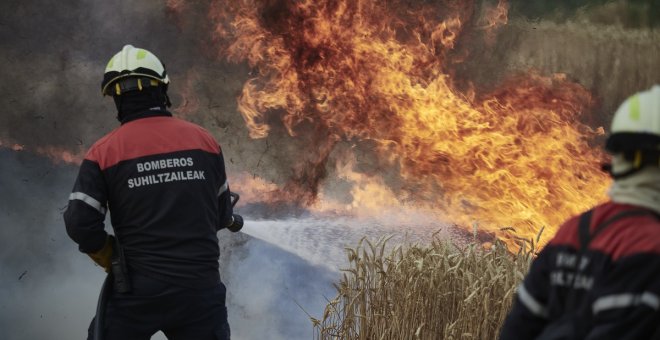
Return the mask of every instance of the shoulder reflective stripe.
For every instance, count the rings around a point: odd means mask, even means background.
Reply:
[[[228,181],[225,181],[225,182],[219,189],[217,196],[219,196],[223,193],[228,190]]]
[[[106,210],[99,201],[98,201],[92,197],[84,193],[80,192],[74,192],[69,195],[69,200],[79,200],[84,202],[90,206],[97,210],[102,214],[105,215],[106,211]]]
[[[528,292],[524,286],[524,284],[520,284],[517,290],[518,297],[522,304],[535,315],[540,317],[547,318],[548,314],[547,308],[539,302]]]
[[[599,298],[593,303],[592,308],[593,314],[597,314],[603,311],[614,309],[632,307],[640,305],[645,305],[655,310],[660,309],[660,298],[655,294],[649,292],[645,292],[641,294],[625,293],[605,296]]]

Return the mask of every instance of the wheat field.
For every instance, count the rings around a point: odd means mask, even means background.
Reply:
[[[474,242],[463,248],[436,238],[428,245],[388,245],[388,237],[373,241],[363,238],[355,248],[347,248],[348,266],[336,287],[338,295],[329,301],[321,318],[312,318],[315,339],[495,339],[512,303],[515,289],[524,276],[534,255],[534,241],[522,242],[521,250],[514,255],[499,241],[487,246]]]

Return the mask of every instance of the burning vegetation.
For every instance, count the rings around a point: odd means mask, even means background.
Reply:
[[[97,82],[108,52],[126,43],[116,29],[131,33],[130,38],[164,54],[171,74],[174,115],[199,122],[220,137],[226,152],[232,186],[246,202],[266,203],[256,208],[281,209],[281,203],[321,212],[338,210],[351,213],[350,228],[361,228],[353,214],[398,215],[385,227],[431,228],[409,225],[429,216],[464,227],[467,236],[473,226],[500,238],[512,251],[523,238],[541,247],[565,218],[602,200],[609,181],[597,168],[603,156],[597,142],[609,112],[632,92],[646,88],[660,79],[660,33],[657,6],[648,2],[587,0],[570,2],[506,0],[167,0],[165,12],[161,2],[123,3],[119,12],[116,4],[61,5],[45,13],[37,1],[7,1],[3,55],[7,81],[2,88],[7,108],[0,118],[0,153],[6,173],[21,173],[21,181],[10,175],[2,186],[9,214],[3,215],[10,247],[30,250],[31,257],[15,251],[5,261],[24,291],[26,269],[58,256],[38,257],[62,250],[61,228],[47,228],[61,213],[62,205],[51,198],[69,191],[69,172],[41,171],[42,163],[12,154],[39,154],[57,163],[79,164],[91,143],[116,126],[111,100],[99,98]],[[358,338],[362,334],[408,334],[431,339],[436,334],[492,339],[508,309],[512,294],[536,249],[511,253],[496,240],[485,244],[475,229],[473,243],[458,247],[433,238],[430,246],[399,246],[387,253],[383,243],[363,242],[348,253],[349,269],[338,284],[338,295],[315,323],[318,338],[332,338],[336,333]],[[43,296],[53,296],[47,276],[15,312],[6,314],[17,320],[5,333],[61,334],[61,323],[48,328],[40,318]],[[333,202],[325,190],[336,183],[335,176],[348,183],[349,202]],[[314,246],[337,245],[343,236],[324,239],[301,232]],[[289,154],[294,154],[293,176],[288,180]],[[253,140],[246,140],[238,109]],[[599,4],[596,10],[577,9],[584,3]],[[27,25],[26,17],[37,18],[41,25]],[[68,269],[52,265],[52,272],[69,273]],[[606,109],[601,116],[594,115],[596,104]],[[245,328],[254,328],[249,309]],[[9,297],[16,290],[11,284],[4,290]],[[507,74],[532,67],[539,71]],[[240,254],[254,250],[241,244]],[[237,102],[233,93],[242,87]],[[54,237],[42,237],[44,229]]]
[[[513,226],[516,236],[531,240],[542,227],[551,228],[546,237],[567,217],[602,200],[609,179],[598,169],[603,156],[599,148],[589,145],[603,129],[593,129],[581,122],[581,117],[592,109],[593,101],[590,92],[560,75],[525,74],[513,76],[488,93],[479,93],[466,81],[455,76],[455,67],[469,56],[471,44],[491,42],[495,29],[507,21],[506,3],[502,1],[492,8],[482,11],[471,1],[412,2],[400,0],[380,1],[373,0],[229,1],[212,1],[210,13],[219,56],[232,62],[249,64],[253,75],[244,85],[237,105],[253,138],[266,138],[275,124],[283,124],[290,137],[307,137],[309,149],[302,151],[292,180],[275,196],[307,206],[313,205],[318,199],[320,185],[326,176],[331,153],[340,142],[370,145],[383,173],[371,174],[371,178],[396,176],[397,185],[383,179],[381,187],[371,187],[372,192],[394,191],[399,203],[431,209],[450,222],[467,227],[477,220],[481,228],[496,234],[512,245],[514,241],[499,228]]]
[[[512,75],[495,85],[471,84],[471,72],[461,72],[475,67],[475,56],[498,44],[498,31],[508,24],[508,1],[300,0],[211,0],[195,3],[179,0],[167,0],[167,9],[180,31],[192,36],[190,18],[203,15],[211,25],[199,25],[212,39],[212,55],[218,59],[249,66],[251,76],[244,84],[236,105],[253,139],[279,138],[283,128],[296,145],[278,153],[296,153],[291,177],[283,186],[257,170],[239,174],[233,184],[239,191],[249,193],[243,201],[264,201],[277,209],[282,204],[316,210],[356,210],[421,209],[443,222],[469,227],[477,223],[481,230],[502,239],[515,248],[516,238],[532,239],[543,227],[542,245],[565,218],[602,200],[609,180],[598,168],[603,156],[597,138],[604,133],[593,113],[596,101],[588,90],[561,74],[533,72]],[[195,119],[206,103],[195,95],[195,84],[211,81],[200,67],[178,72],[185,75],[178,86],[182,98],[174,109],[177,115]],[[41,145],[37,142],[5,140],[0,147],[39,153],[57,161],[80,163],[87,145]],[[324,191],[330,173],[351,184],[349,203],[334,203]],[[630,79],[601,82],[601,72],[585,84],[616,84],[615,98],[635,85]],[[635,45],[652,36],[642,31],[618,37]],[[605,64],[598,58],[589,63],[611,68],[623,63]],[[527,27],[518,23],[513,33]],[[555,62],[559,57],[553,54],[546,58]],[[536,42],[543,35],[531,35]],[[214,67],[213,60],[203,67]],[[627,67],[618,72],[633,72]]]

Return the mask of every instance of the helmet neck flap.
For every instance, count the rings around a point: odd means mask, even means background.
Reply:
[[[145,112],[152,111],[166,112],[166,109],[169,103],[169,99],[167,95],[161,87],[151,87],[153,88],[144,89],[140,91],[131,91],[121,95],[113,97],[117,110],[117,119],[122,123],[132,120],[138,116]]]

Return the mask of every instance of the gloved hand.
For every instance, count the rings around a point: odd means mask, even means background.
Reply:
[[[113,235],[108,235],[105,242],[104,246],[98,251],[93,253],[86,253],[95,263],[104,268],[106,273],[110,271],[111,265],[111,261],[113,253],[113,244],[115,241]]]
[[[237,232],[241,230],[243,226],[244,222],[242,216],[237,214],[233,214],[232,217],[232,222],[227,228],[231,231],[233,232]]]

